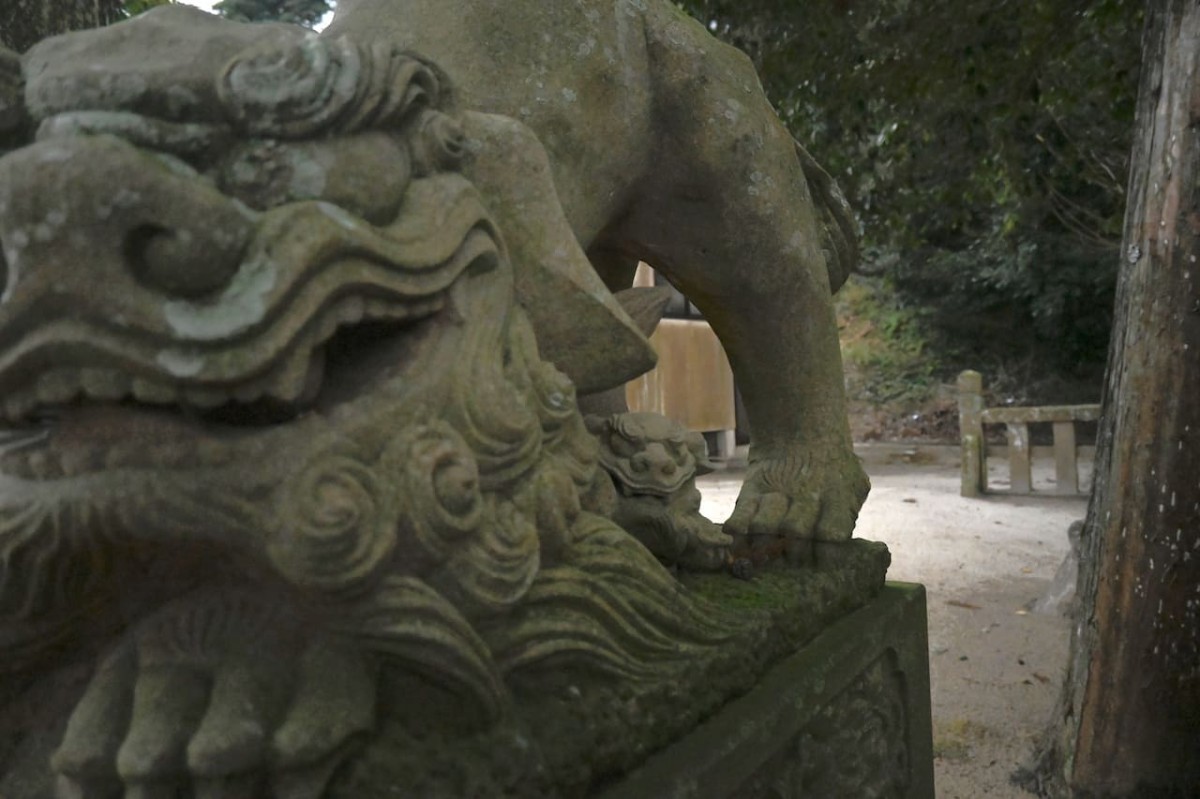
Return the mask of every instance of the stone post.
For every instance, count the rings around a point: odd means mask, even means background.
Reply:
[[[965,497],[976,497],[986,491],[986,478],[982,413],[984,408],[982,392],[982,378],[979,372],[971,370],[961,372],[957,380],[961,447],[961,495]]]

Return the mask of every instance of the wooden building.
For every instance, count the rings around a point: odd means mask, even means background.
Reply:
[[[659,356],[658,367],[626,385],[626,398],[631,411],[657,412],[680,422],[690,430],[709,434],[710,452],[715,458],[733,457],[736,441],[735,433],[738,424],[733,373],[723,348],[709,325],[683,295],[677,292],[650,340]],[[645,264],[639,264],[634,286],[666,285],[665,280]]]

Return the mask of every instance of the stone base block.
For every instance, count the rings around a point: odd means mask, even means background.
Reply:
[[[838,621],[795,654],[774,667],[750,693],[728,704],[702,725],[599,794],[602,799],[688,799],[704,797],[750,799],[861,799],[868,797],[930,799],[934,796],[931,719],[925,590],[918,584],[889,583],[874,601]]]

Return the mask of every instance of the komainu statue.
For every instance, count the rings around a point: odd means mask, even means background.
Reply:
[[[770,664],[880,587],[887,554],[847,540],[867,485],[849,448],[830,295],[854,253],[833,187],[772,116],[747,62],[665,4],[631,0],[511,4],[342,0],[333,26],[320,36],[286,25],[238,25],[183,7],[166,7],[109,28],[48,39],[21,56],[0,53],[0,409],[0,797],[232,797],[578,795],[623,772],[753,684]],[[635,422],[655,476],[645,481],[609,457],[577,408],[576,393],[606,391],[653,364],[648,343],[609,291],[623,288],[638,257],[660,266],[703,308],[729,349],[757,434],[749,481],[725,535],[697,515],[692,478],[704,453],[648,419],[608,420],[609,432]],[[813,602],[801,625],[780,626],[783,605],[719,603],[728,575],[674,575],[621,524],[613,496],[621,474],[636,496],[674,497],[689,521],[660,556],[720,569],[734,539],[766,535],[861,555],[833,589],[816,569],[776,574],[782,603]]]
[[[549,168],[565,217],[603,282],[613,291],[630,285],[639,259],[666,274],[701,310],[726,348],[747,408],[752,433],[751,468],[726,532],[800,539],[791,554],[799,561],[809,551],[805,539],[848,539],[868,484],[851,450],[845,411],[839,345],[830,295],[843,282],[857,257],[854,229],[843,200],[830,179],[782,126],[762,91],[751,62],[742,52],[718,42],[674,4],[663,0],[587,0],[497,3],[487,0],[339,0],[336,17],[324,34],[388,43],[429,57],[454,79],[462,107],[512,117],[534,132],[549,155]],[[567,367],[575,339],[560,332],[568,317],[554,316],[555,296],[548,282],[518,274],[518,286],[546,355],[587,392],[595,385]],[[508,161],[488,170],[507,183],[513,174],[542,168]],[[539,235],[503,219],[507,239]]]
[[[588,417],[585,422],[600,442],[600,463],[613,479],[612,509],[606,514],[637,539],[665,563],[698,570],[718,568],[729,563],[732,538],[700,513],[701,496],[695,478],[712,471],[703,437],[698,433],[686,431],[680,424],[655,413],[623,413],[604,418]]]

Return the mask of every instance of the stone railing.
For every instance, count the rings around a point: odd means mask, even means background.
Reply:
[[[984,436],[984,424],[1006,424],[1010,478],[1010,494],[1032,494],[1030,423],[1048,423],[1053,425],[1053,447],[1056,477],[1055,494],[1075,494],[1080,493],[1075,423],[1097,421],[1101,407],[1097,404],[1058,406],[985,408],[982,393],[982,378],[979,372],[969,370],[961,373],[957,380],[962,458],[961,496],[976,497],[987,491],[986,442]]]

